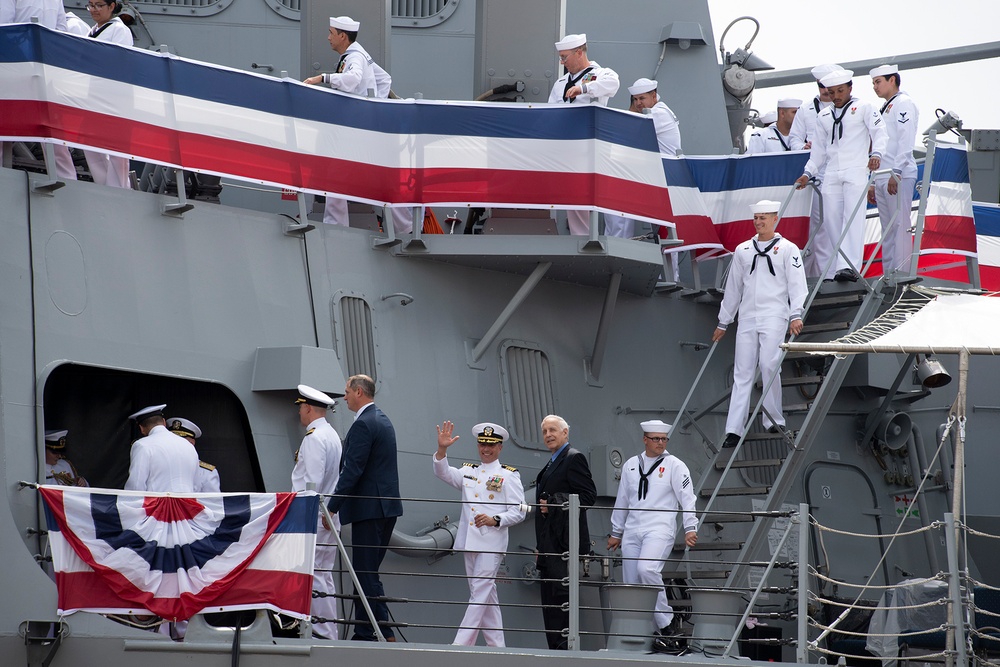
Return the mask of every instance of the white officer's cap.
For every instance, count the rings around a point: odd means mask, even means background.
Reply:
[[[820,80],[820,84],[825,87],[829,87],[844,84],[851,82],[854,75],[853,70],[837,70],[826,75]]]
[[[202,431],[195,423],[187,419],[179,417],[173,417],[166,420],[168,429],[175,434],[184,437],[190,437],[196,439],[202,437]]]
[[[772,110],[767,112],[760,116],[760,121],[765,125],[769,125],[777,121],[777,112]]]
[[[822,64],[814,67],[811,71],[813,78],[819,81],[826,75],[832,72],[843,69],[838,65],[834,64]]]
[[[585,33],[580,34],[573,34],[567,35],[561,40],[555,43],[555,47],[557,51],[561,51],[573,49],[583,46],[588,41]]]
[[[360,27],[360,22],[354,20],[348,16],[341,16],[339,17],[330,17],[330,27],[347,32],[358,32]]]
[[[750,205],[751,212],[755,214],[760,213],[778,213],[782,202],[770,200],[762,200],[754,204]]]
[[[501,444],[509,438],[509,434],[505,428],[497,424],[489,422],[476,424],[471,431],[479,444]]]
[[[44,436],[46,447],[53,449],[63,449],[66,445],[66,438],[68,434],[68,430],[46,430]]]
[[[799,108],[802,104],[802,100],[795,98],[780,98],[777,103],[777,109],[788,108]]]
[[[650,420],[642,422],[640,425],[644,433],[648,434],[651,433],[663,433],[669,435],[672,429],[672,425],[664,422],[661,420]]]
[[[657,89],[657,81],[646,78],[640,78],[635,81],[633,85],[628,88],[630,95],[637,95],[650,92]]]
[[[298,384],[297,389],[300,396],[293,402],[296,404],[306,403],[321,408],[328,409],[334,405],[335,400],[325,393],[303,384]]]
[[[899,70],[897,65],[882,65],[872,69],[869,73],[872,78],[894,74],[898,74]]]
[[[138,422],[143,420],[148,417],[155,416],[163,416],[163,411],[167,404],[159,404],[161,405],[148,406],[128,416],[128,419]]]

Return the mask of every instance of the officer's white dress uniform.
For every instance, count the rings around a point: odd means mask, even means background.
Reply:
[[[465,564],[470,590],[469,604],[453,644],[475,646],[480,629],[488,646],[505,647],[502,617],[496,589],[495,578],[508,543],[508,528],[523,521],[525,516],[523,487],[518,471],[497,461],[487,464],[466,463],[460,468],[450,467],[447,458],[439,460],[432,456],[434,474],[441,480],[462,491],[463,506],[454,548],[466,551]],[[486,526],[476,528],[474,518],[478,514],[500,517],[500,527]]]
[[[335,90],[366,97],[371,91],[374,96],[383,99],[388,97],[391,86],[391,76],[375,62],[365,49],[359,43],[355,42],[350,44],[342,55],[336,72],[323,74],[323,81]],[[323,223],[349,226],[348,200],[328,195],[326,199]],[[397,233],[409,233],[412,229],[413,219],[412,210],[408,208],[393,208],[392,213],[394,228]],[[352,20],[348,17],[331,17],[330,22],[331,27],[342,30],[356,32],[360,27],[360,23]]]
[[[95,151],[84,151],[89,170],[94,182],[112,187],[129,188],[129,162],[128,158],[110,155]],[[118,44],[124,46],[133,46],[134,41],[131,31],[118,16],[114,16],[102,27],[93,26],[88,36],[102,42]]]
[[[668,602],[663,586],[662,571],[665,559],[673,548],[676,533],[677,513],[645,510],[683,509],[683,525],[686,533],[697,529],[697,519],[694,513],[696,500],[688,467],[678,458],[665,452],[662,457],[651,459],[643,452],[627,460],[622,469],[622,476],[611,520],[612,524],[611,535],[622,540],[623,578],[625,583],[659,586],[654,616],[657,629],[668,627],[673,617],[673,611]],[[644,477],[648,485],[640,499],[640,480]]]
[[[806,143],[812,141],[816,134],[816,119],[820,111],[832,105],[832,102],[822,102],[817,94],[812,100],[805,101],[799,108],[793,120],[789,133],[790,147],[793,151],[804,150]],[[812,195],[809,238],[814,238],[819,227],[822,216],[821,203],[820,198]],[[803,257],[807,277],[818,277],[821,269],[817,266],[814,251]],[[817,82],[825,75],[841,69],[840,65],[828,64],[815,66],[810,72]],[[821,172],[815,175],[821,182],[824,174]]]
[[[291,477],[292,491],[305,491],[310,483],[315,484],[315,492],[323,494],[333,494],[338,480],[343,449],[340,437],[326,419],[321,417],[311,422],[299,448]],[[331,530],[340,530],[339,516],[333,515],[335,527],[326,527],[321,514],[317,521],[317,541],[314,571],[314,589],[330,596],[314,598],[311,607],[311,614],[330,619],[336,618],[336,598],[332,597],[336,592],[333,570],[337,553],[336,540]],[[313,625],[313,633],[329,639],[338,639],[338,626],[334,623],[318,623]]]
[[[221,492],[221,487],[219,473],[215,466],[199,460],[199,466],[196,472],[194,493],[217,493]]]
[[[678,120],[675,114],[658,96],[658,101],[649,111],[648,115],[652,118],[657,139],[660,155],[674,156],[681,152],[681,139]],[[605,213],[605,235],[623,238],[631,238],[634,234],[635,221],[622,215]],[[643,78],[638,80],[628,89],[631,96],[655,90],[658,82]]]
[[[125,485],[125,490],[148,491],[162,493],[192,493],[194,489],[194,481],[198,464],[198,458],[195,448],[186,440],[172,433],[164,425],[156,425],[150,431],[148,435],[135,441],[131,447],[129,475]]]
[[[764,387],[779,369],[780,349],[790,322],[802,317],[807,288],[800,250],[795,244],[777,235],[764,243],[755,237],[736,248],[729,271],[719,315],[719,328],[727,329],[739,313],[739,322],[735,347],[734,380],[726,426],[726,433],[742,434],[748,413],[752,385],[759,362]],[[780,379],[778,375],[771,384],[764,401],[764,408],[773,420],[764,415],[763,420],[765,428],[775,425],[784,426]]]
[[[821,191],[823,196],[824,220],[813,244],[815,259],[821,272],[835,253],[836,258],[823,278],[832,279],[837,271],[852,267],[860,273],[863,259],[865,208],[864,201],[853,217],[847,219],[865,193],[869,174],[867,167],[869,156],[884,156],[888,138],[884,124],[876,106],[853,97],[840,109],[831,106],[821,111],[817,118],[816,136],[812,142],[810,158],[803,173],[811,177],[824,173]],[[845,76],[849,82],[853,72],[845,71],[841,73],[835,72],[823,78],[823,82],[838,81]],[[841,248],[847,260],[836,252],[836,246],[846,226],[848,231]]]
[[[885,102],[880,110],[888,136],[888,144],[879,169],[891,168],[900,179],[897,185],[897,195],[890,195],[887,190],[889,174],[879,175],[875,179],[876,199],[883,234],[882,259],[883,273],[887,275],[894,269],[908,274],[911,265],[912,237],[909,231],[911,219],[912,196],[917,179],[917,169],[913,153],[919,122],[919,112],[912,98],[906,92],[901,91]],[[873,77],[898,73],[898,68],[893,65],[875,68],[869,73]],[[885,232],[892,219],[893,223],[891,231]]]
[[[575,74],[565,73],[556,80],[550,92],[548,104],[598,104],[606,107],[609,101],[617,92],[620,86],[618,74],[614,70],[600,66],[596,61],[590,61],[587,67]],[[569,233],[576,235],[589,235],[590,211],[566,210]],[[586,33],[577,35],[568,35],[554,45],[558,51],[577,48],[586,44]],[[566,98],[565,93],[575,85],[581,86],[582,94],[574,98]]]

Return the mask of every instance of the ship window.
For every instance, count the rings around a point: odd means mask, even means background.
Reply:
[[[524,341],[507,341],[501,347],[501,384],[505,416],[513,441],[520,446],[533,449],[546,449],[541,439],[540,426],[543,417],[556,412],[552,377],[548,358],[540,348]]]
[[[339,309],[341,315],[342,333],[342,360],[346,362],[348,375],[366,374],[377,382],[377,373],[374,338],[374,327],[370,305],[361,297],[344,295],[340,298]]]

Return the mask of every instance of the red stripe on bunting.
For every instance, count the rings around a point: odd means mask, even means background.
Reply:
[[[337,193],[370,201],[427,204],[459,202],[567,207],[595,206],[660,219],[671,211],[667,189],[591,173],[579,174],[560,172],[459,168],[398,169],[305,154],[153,126],[123,118],[40,101],[11,100],[5,103],[5,115],[0,124],[0,136],[46,137],[130,155],[146,160],[310,190]],[[595,201],[589,201],[586,194],[593,192]]]
[[[925,219],[923,235],[921,241],[921,253],[936,248],[951,249],[963,251],[975,254],[977,250],[977,240],[974,220],[972,217],[955,215],[927,215]]]

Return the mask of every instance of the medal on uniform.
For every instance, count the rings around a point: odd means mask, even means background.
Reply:
[[[504,479],[501,475],[496,475],[489,478],[486,483],[487,490],[496,492],[501,491]]]
[[[660,467],[659,469],[659,473],[658,477],[662,479],[663,475],[665,469],[664,467]]]

